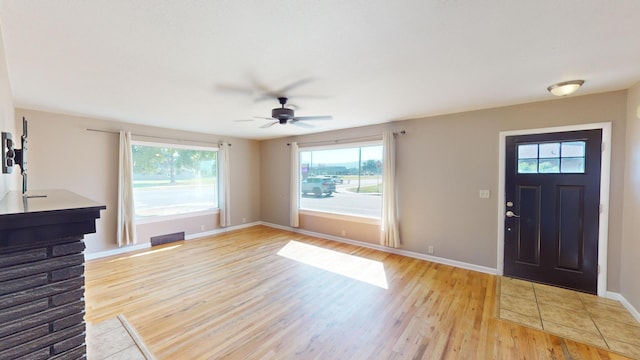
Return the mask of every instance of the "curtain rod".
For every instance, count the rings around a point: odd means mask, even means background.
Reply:
[[[194,142],[208,144],[214,144],[219,145],[219,141],[214,143],[205,141],[179,139],[166,137],[147,135],[140,134],[136,134],[132,133],[133,136],[137,136],[141,137],[152,138],[168,140],[178,141],[179,142],[183,142],[187,141],[190,142]],[[119,134],[119,132],[115,131],[102,130],[98,129],[87,128],[86,130],[89,131],[106,133],[115,134]],[[230,146],[233,144],[229,143],[228,145]]]
[[[347,138],[344,139],[330,140],[317,141],[301,143],[298,145],[307,145],[330,144],[338,144],[347,141],[378,138],[382,135],[369,135],[371,136],[366,136]],[[394,137],[395,136],[402,135],[406,134],[406,130],[404,130],[397,132],[393,132]],[[287,145],[287,147],[291,145],[290,141]]]

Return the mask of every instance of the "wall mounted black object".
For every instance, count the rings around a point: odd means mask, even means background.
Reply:
[[[7,174],[12,173],[15,157],[15,152],[11,133],[6,132],[2,132],[1,134],[2,148],[1,153],[2,151],[2,173]]]
[[[2,142],[0,151],[2,159],[2,173],[7,174],[12,173],[14,165],[19,165],[21,169],[21,174],[23,178],[22,191],[23,195],[27,190],[27,121],[23,116],[23,133],[21,137],[21,149],[16,149],[11,133],[5,132],[0,133]]]

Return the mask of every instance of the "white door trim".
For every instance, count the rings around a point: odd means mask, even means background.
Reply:
[[[497,269],[498,275],[503,275],[504,267],[504,224],[506,207],[505,206],[505,149],[507,136],[523,135],[598,129],[602,129],[602,145],[600,198],[601,208],[599,220],[598,251],[598,264],[599,268],[597,288],[598,296],[606,296],[607,288],[607,260],[608,238],[609,214],[610,182],[611,150],[611,122],[596,123],[545,128],[505,131],[499,132],[499,171],[498,194],[498,224]]]

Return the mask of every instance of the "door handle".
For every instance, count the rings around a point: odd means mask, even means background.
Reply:
[[[514,212],[510,210],[506,212],[506,216],[510,218],[519,218],[520,216],[514,213]]]

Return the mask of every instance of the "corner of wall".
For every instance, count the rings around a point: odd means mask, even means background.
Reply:
[[[0,110],[0,131],[15,133],[15,111],[8,70],[7,61],[5,53],[4,38],[1,25],[0,23]],[[0,200],[4,197],[8,191],[15,189],[16,183],[15,176],[13,175],[0,174]]]
[[[640,284],[637,280],[637,275],[640,271],[640,224],[636,221],[640,213],[640,81],[627,90],[627,117],[625,147],[624,192],[621,253],[620,276],[620,293],[633,308],[640,309]]]

